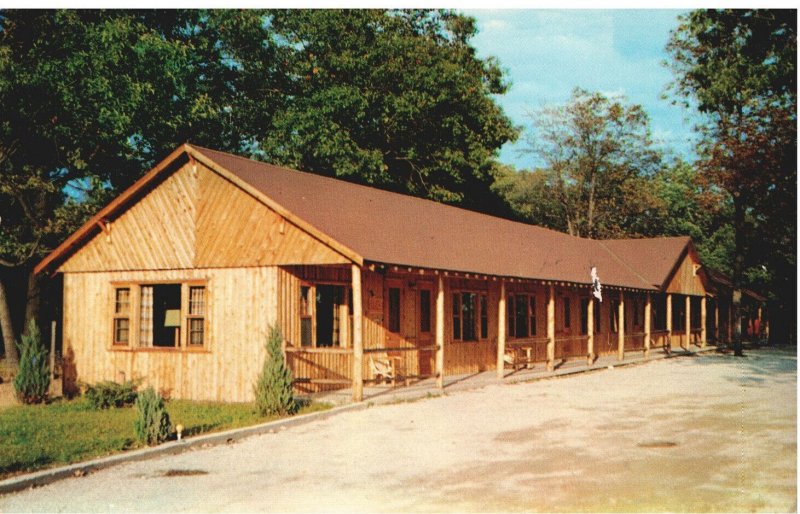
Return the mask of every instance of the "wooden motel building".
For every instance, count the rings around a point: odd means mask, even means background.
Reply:
[[[689,237],[594,241],[420,199],[279,167],[187,144],[183,145],[103,209],[40,263],[36,272],[63,273],[63,354],[74,378],[84,383],[140,379],[175,398],[237,402],[253,399],[252,386],[262,366],[269,326],[279,326],[298,393],[352,387],[354,400],[362,400],[364,384],[404,383],[433,377],[441,388],[444,376],[497,370],[499,377],[521,366],[553,367],[567,359],[594,360],[598,355],[658,351],[731,339],[730,297],[703,267]],[[602,302],[592,295],[590,270],[595,267],[602,283]]]

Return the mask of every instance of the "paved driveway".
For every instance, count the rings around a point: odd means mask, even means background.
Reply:
[[[232,444],[122,466],[0,498],[0,511],[204,511],[694,511],[796,511],[796,359],[794,354],[762,349],[743,359],[713,355],[675,359],[526,384],[492,386],[414,402],[372,407]]]

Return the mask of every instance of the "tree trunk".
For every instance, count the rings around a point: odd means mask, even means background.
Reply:
[[[586,233],[587,237],[596,237],[594,230],[594,222],[595,200],[596,174],[592,172],[590,180],[587,216],[587,226]]]
[[[22,332],[23,336],[28,334],[30,321],[33,320],[38,324],[40,311],[41,300],[40,287],[40,280],[38,276],[34,274],[31,269],[28,275],[25,314],[25,325]],[[41,329],[39,333],[44,333]]]
[[[740,195],[734,195],[733,199],[734,205],[734,220],[735,242],[732,283],[733,281],[732,309],[733,325],[733,348],[735,356],[743,356],[741,324],[741,312],[742,286],[744,266],[745,217],[744,208],[744,201]]]
[[[13,367],[17,367],[19,363],[19,356],[16,344],[16,335],[13,329],[11,315],[4,284],[0,278],[0,330],[5,350],[5,358],[7,363]]]

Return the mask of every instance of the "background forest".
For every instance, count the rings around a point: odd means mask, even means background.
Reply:
[[[33,276],[33,266],[97,210],[177,146],[189,142],[282,165],[422,197],[591,238],[691,235],[706,265],[730,276],[736,289],[751,288],[768,296],[772,338],[779,343],[794,342],[796,327],[796,10],[698,10],[678,19],[667,48],[674,81],[665,85],[670,98],[699,113],[697,160],[691,163],[669,156],[653,143],[646,111],[625,99],[576,88],[567,104],[546,106],[533,113],[526,127],[515,126],[495,101],[509,86],[498,60],[478,58],[471,41],[477,31],[474,19],[454,11],[402,10],[276,10],[64,11],[0,10],[0,331],[7,360],[16,360],[14,342],[28,319],[59,319],[59,278]],[[499,147],[520,137],[545,165],[539,169],[519,170],[498,161]]]

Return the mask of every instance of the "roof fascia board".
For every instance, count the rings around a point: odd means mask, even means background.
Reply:
[[[95,230],[99,230],[98,224],[113,214],[116,210],[125,205],[143,189],[156,180],[187,150],[188,145],[184,144],[177,148],[143,176],[103,208],[41,261],[34,267],[34,274],[38,274],[49,268],[52,264],[68,254],[73,247],[81,243]]]
[[[365,260],[359,254],[325,234],[291,212],[263,193],[217,163],[200,151],[187,144],[185,148],[189,155],[230,182],[243,190],[289,221],[308,233],[333,250],[362,267]]]

